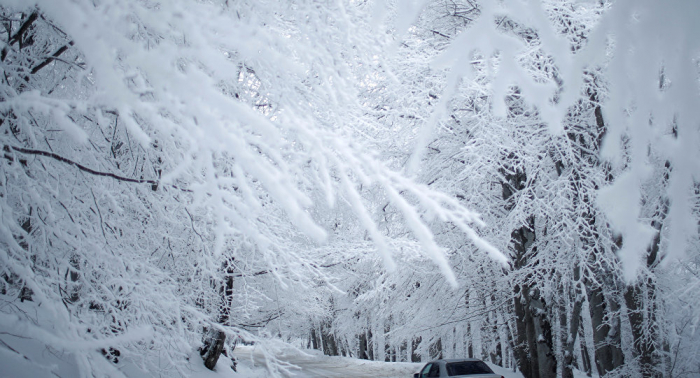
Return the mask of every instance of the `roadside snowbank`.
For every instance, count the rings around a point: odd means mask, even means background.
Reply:
[[[282,377],[325,378],[410,378],[424,364],[399,362],[394,363],[362,360],[345,357],[326,356],[315,350],[300,350],[281,342],[271,342],[266,348],[238,345],[233,353],[238,362],[237,371],[231,370],[231,360],[222,355],[214,371],[205,368],[197,351],[192,350],[187,363],[176,368],[166,363],[162,366],[155,364],[159,371],[144,371],[126,356],[119,356],[119,363],[112,363],[100,353],[99,348],[74,347],[66,337],[50,346],[46,339],[38,339],[36,335],[44,334],[28,332],[29,328],[43,329],[52,334],[61,335],[61,329],[56,329],[45,306],[40,306],[33,302],[19,302],[9,300],[4,301],[0,311],[0,378],[36,378],[49,377],[69,378],[81,376],[80,366],[89,366],[104,377],[116,377],[142,378],[172,376],[173,369],[178,370],[182,376],[194,378],[267,378],[272,376],[269,367],[276,368]],[[24,327],[18,326],[15,317],[2,310],[7,310],[6,306],[13,306],[25,315]],[[495,372],[509,378],[522,378],[522,375],[491,365]]]

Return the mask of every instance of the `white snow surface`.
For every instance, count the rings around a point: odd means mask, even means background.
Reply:
[[[303,351],[290,347],[276,356],[280,362],[290,364],[289,372],[281,373],[283,377],[295,377],[314,378],[319,377],[334,378],[338,377],[349,378],[409,378],[424,365],[423,363],[385,362],[361,360],[353,358],[325,356],[314,350]],[[14,336],[9,329],[1,329],[0,334],[1,345],[0,350],[0,378],[80,377],[75,354],[52,349],[33,339]],[[273,376],[267,369],[265,356],[261,349],[253,346],[238,346],[234,352],[238,363],[236,373],[230,367],[230,360],[222,355],[214,371],[207,370],[195,350],[192,354],[189,363],[182,373],[191,378],[265,378]],[[163,377],[157,373],[146,373],[127,361],[120,361],[112,372],[102,372],[108,377]],[[522,378],[522,374],[489,364],[496,373],[508,378]]]
[[[425,364],[423,363],[393,362],[385,362],[362,360],[354,358],[322,355],[319,351],[311,350],[302,351],[293,348],[289,348],[276,356],[280,361],[295,365],[285,377],[326,378],[409,378]],[[266,369],[264,353],[258,348],[251,346],[238,346],[234,352],[237,359],[240,375],[233,375],[255,378],[269,376]],[[495,372],[507,378],[523,378],[519,372],[515,372],[487,363]],[[245,372],[247,374],[260,374],[258,375],[241,375]]]

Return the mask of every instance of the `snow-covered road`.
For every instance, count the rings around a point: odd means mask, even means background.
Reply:
[[[331,378],[347,378],[351,377],[362,378],[405,378],[412,377],[414,372],[418,370],[421,364],[407,363],[389,363],[361,360],[351,358],[323,356],[315,353],[317,351],[309,351],[305,353],[290,349],[276,356],[280,361],[297,366],[289,370],[295,375],[287,375],[293,377],[305,377],[312,378],[320,377]],[[239,362],[241,369],[257,367],[266,367],[266,362],[264,355],[260,350],[253,347],[239,346],[234,353]]]
[[[288,349],[283,352],[275,354],[281,362],[291,364],[297,367],[290,369],[291,374],[284,374],[289,377],[322,378],[410,378],[424,364],[420,363],[409,363],[401,362],[395,363],[361,360],[343,357],[330,357],[319,354],[315,351],[302,352],[292,349]],[[266,362],[265,357],[261,350],[248,346],[238,346],[234,353],[239,362],[239,372],[247,377],[266,377],[270,374],[265,371]],[[522,375],[497,367],[490,365],[495,372],[509,378],[522,378]],[[259,371],[261,375],[250,375]]]

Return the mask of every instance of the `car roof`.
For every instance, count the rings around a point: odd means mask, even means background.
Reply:
[[[438,363],[442,362],[446,363],[463,362],[472,362],[481,361],[483,360],[472,358],[465,358],[461,359],[439,359],[430,361],[427,363]]]

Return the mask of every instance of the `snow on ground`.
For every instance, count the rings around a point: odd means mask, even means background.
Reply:
[[[401,377],[412,377],[414,372],[420,368],[420,364],[406,363],[392,363],[362,360],[347,357],[325,356],[313,350],[302,351],[291,348],[287,348],[276,356],[279,360],[297,366],[289,370],[292,374],[284,376],[293,377],[307,377],[348,378],[352,377],[361,378],[373,378],[384,377],[388,378]],[[266,364],[264,355],[259,348],[248,346],[237,346],[234,353],[239,362],[239,366],[256,367],[264,368]]]
[[[97,349],[71,348],[70,343],[55,343],[71,349],[67,351],[55,346],[51,347],[36,338],[37,333],[32,333],[17,325],[16,318],[2,311],[0,306],[0,378],[39,378],[48,377],[71,378],[80,376],[80,361],[85,366],[89,354],[90,364],[106,377],[153,378],[171,377],[173,375],[162,372],[144,372],[125,357],[115,364],[107,361]],[[279,364],[287,366],[287,371],[282,375],[286,378],[340,378],[409,378],[425,364],[419,363],[369,361],[346,357],[326,356],[315,350],[300,350],[288,344],[279,342],[270,344],[267,350],[267,356],[274,355]],[[231,370],[231,360],[222,355],[214,371],[206,369],[197,351],[193,350],[187,363],[181,370],[184,375],[194,378],[269,378],[271,374],[267,368],[268,358],[261,347],[238,345],[233,352],[238,361],[237,372]],[[8,300],[4,304],[17,306],[32,319],[35,325],[43,325],[58,332],[45,311],[33,302],[13,303]],[[521,374],[489,364],[495,372],[507,378],[522,378]]]
[[[289,347],[276,356],[281,361],[295,365],[299,368],[291,370],[291,374],[284,376],[289,377],[321,378],[412,378],[414,373],[418,371],[424,364],[423,363],[389,362],[369,361],[346,357],[326,356],[320,354],[316,351],[300,351]],[[263,375],[236,375],[236,377],[267,377],[265,367],[265,358],[260,349],[250,346],[237,346],[234,354],[238,361],[239,371],[243,368],[250,372],[259,372]],[[489,364],[496,374],[500,374],[507,378],[523,378],[522,374]]]
[[[49,347],[34,339],[14,334],[12,330],[8,329],[0,322],[0,378],[68,378],[81,377],[76,354]],[[249,368],[243,365],[236,374],[230,367],[230,360],[222,356],[214,372],[205,368],[197,351],[193,351],[188,363],[184,368],[182,372],[192,378],[260,378],[268,376],[263,368]],[[122,360],[116,364],[109,363],[105,364],[108,368],[100,372],[108,377],[149,378],[157,378],[172,377],[172,375],[145,372],[128,361]],[[106,360],[96,350],[93,358]]]
[[[319,378],[412,378],[414,373],[424,365],[421,363],[410,363],[400,362],[396,363],[361,360],[352,358],[324,356],[316,351],[303,351],[290,347],[278,351],[276,356],[280,362],[293,365],[283,377]],[[32,378],[55,377],[64,378],[80,376],[75,355],[50,348],[33,339],[14,336],[9,329],[0,329],[0,378]],[[193,378],[267,378],[271,376],[267,369],[265,356],[259,347],[249,346],[237,346],[234,353],[238,363],[236,373],[230,367],[230,360],[223,355],[213,372],[205,368],[197,352],[193,351],[189,363],[182,372]],[[148,374],[127,361],[121,361],[114,366],[113,372],[102,372],[111,377],[163,377],[157,373]],[[523,378],[521,374],[489,364],[496,373],[508,378]]]
[[[292,367],[283,376],[287,378],[382,378],[412,378],[414,373],[425,364],[400,362],[396,363],[361,360],[345,357],[325,356],[314,350],[303,351],[290,346],[282,348],[275,348],[275,357],[282,363]],[[34,339],[16,335],[0,322],[0,378],[31,378],[54,377],[64,378],[80,376],[74,354],[51,348]],[[271,376],[267,369],[265,354],[260,347],[238,345],[233,354],[238,361],[237,372],[232,371],[230,360],[224,356],[221,357],[214,371],[210,371],[204,367],[202,361],[197,352],[193,351],[183,373],[193,378],[267,378]],[[146,373],[127,361],[122,360],[117,364],[107,364],[115,369],[105,374],[111,377],[163,377],[157,373]],[[522,374],[489,364],[496,373],[508,378],[523,378]],[[586,377],[582,374],[575,376]]]

